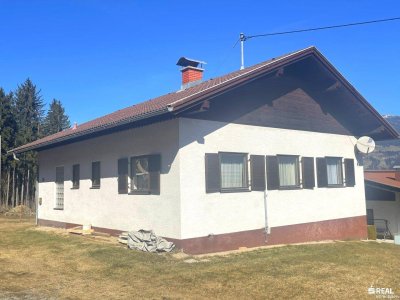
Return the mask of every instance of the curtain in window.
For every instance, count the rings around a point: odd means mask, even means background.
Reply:
[[[134,159],[134,169],[133,186],[133,190],[141,190],[146,191],[150,189],[150,185],[149,170],[148,158],[146,157],[142,157],[144,158],[140,158]]]
[[[280,186],[296,186],[298,185],[297,174],[297,157],[283,156],[279,156],[279,180]]]
[[[233,188],[244,187],[246,186],[245,181],[246,175],[245,177],[244,155],[240,154],[221,154],[221,188]]]
[[[331,185],[337,185],[342,184],[342,168],[341,159],[339,158],[328,158],[326,159],[327,163],[327,174],[328,184]]]

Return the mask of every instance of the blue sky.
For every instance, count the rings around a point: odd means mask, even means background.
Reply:
[[[47,104],[55,97],[62,101],[72,122],[81,123],[111,112],[180,88],[180,72],[175,63],[181,55],[206,61],[205,79],[212,78],[238,69],[240,65],[239,47],[232,48],[240,32],[250,35],[262,33],[331,25],[400,16],[400,1],[394,1],[275,1],[122,1],[108,1],[60,0],[42,1],[0,0],[1,21],[0,26],[0,85],[7,91],[13,90],[29,76],[42,91],[42,96]],[[400,115],[400,75],[400,21],[381,24],[255,39],[245,42],[245,62],[247,66],[314,44],[364,96],[380,113]]]

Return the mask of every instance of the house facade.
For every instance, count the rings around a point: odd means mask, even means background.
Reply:
[[[390,233],[386,236],[393,238],[393,236],[400,234],[400,169],[393,170],[365,171],[365,193],[366,197],[367,219],[368,224],[377,226],[378,234],[383,235],[386,225]]]
[[[181,90],[150,100],[12,150],[17,153],[36,149],[39,157],[39,192],[38,221],[40,225],[60,226],[66,228],[82,224],[90,224],[99,230],[115,233],[130,230],[149,229],[174,242],[186,252],[194,254],[256,246],[333,239],[366,239],[366,212],[363,171],[354,148],[358,137],[367,135],[377,140],[397,138],[397,133],[313,46],[218,78],[200,82],[203,70],[199,61],[180,59],[183,81]]]

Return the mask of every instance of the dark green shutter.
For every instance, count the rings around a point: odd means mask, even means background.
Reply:
[[[314,164],[314,158],[312,157],[302,157],[302,176],[303,188],[306,189],[313,189],[315,186]]]
[[[355,174],[354,159],[346,159],[344,160],[345,166],[345,174],[346,186],[351,187],[355,186]]]
[[[327,165],[326,158],[318,158],[316,159],[317,165],[317,179],[318,187],[326,187],[328,186],[327,171]]]
[[[217,153],[206,153],[205,156],[205,173],[206,189],[206,193],[210,193],[219,192],[220,190],[220,168],[219,157]]]
[[[277,156],[268,156],[266,157],[267,167],[267,189],[270,190],[274,190],[279,189],[279,173],[278,160]]]
[[[118,160],[118,193],[121,194],[127,194],[128,192],[128,158],[122,158]]]
[[[150,186],[150,193],[156,195],[160,195],[160,183],[161,163],[161,155],[157,154],[155,155],[149,155],[148,159],[149,165]]]
[[[265,189],[265,157],[262,155],[250,155],[251,178],[251,190],[254,191],[264,191]]]

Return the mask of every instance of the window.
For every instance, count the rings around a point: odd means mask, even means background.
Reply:
[[[131,190],[134,192],[144,192],[148,193],[150,190],[150,183],[149,164],[149,160],[147,156],[144,156],[140,157],[132,157],[131,160]]]
[[[247,160],[247,154],[239,153],[219,153],[220,170],[221,182],[221,190],[242,189],[248,189]]]
[[[134,157],[131,158],[130,173],[131,182],[130,183],[130,192],[133,194],[147,194],[160,195],[160,184],[161,162],[161,156],[157,154],[153,155],[149,155]],[[122,161],[120,161],[121,167],[120,165],[121,176],[122,180],[124,178],[123,174],[123,170]],[[125,193],[125,189],[122,183],[121,188],[121,193]]]
[[[96,161],[98,162],[92,162],[92,188],[100,188],[101,171],[100,170],[100,161]]]
[[[279,180],[279,185],[284,188],[287,187],[299,187],[300,183],[299,182],[299,157],[297,156],[282,155],[278,155]]]
[[[374,214],[373,209],[367,209],[367,225],[374,225]]]
[[[74,164],[72,168],[72,188],[75,189],[79,189],[80,179],[80,165],[78,164]]]
[[[342,163],[342,158],[334,157],[328,157],[326,158],[327,172],[327,182],[328,186],[337,185],[343,185]]]
[[[64,167],[62,166],[60,167],[56,167],[56,175],[55,182],[56,186],[55,205],[55,209],[61,209],[61,211],[64,207]]]

